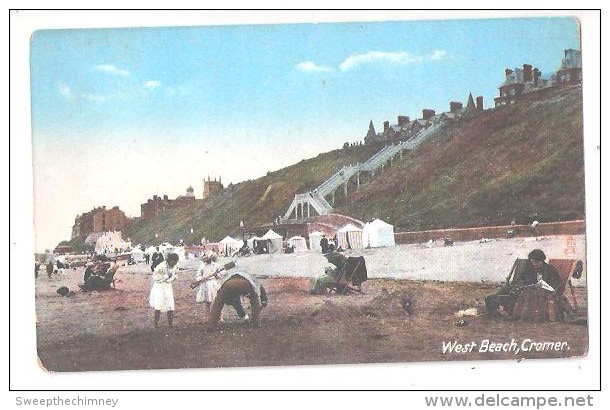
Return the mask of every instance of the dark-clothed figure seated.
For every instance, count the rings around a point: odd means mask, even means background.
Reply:
[[[522,292],[528,289],[536,288],[545,290],[553,296],[560,287],[560,278],[556,269],[551,265],[545,263],[546,256],[542,250],[536,249],[529,253],[527,262],[521,267],[515,270],[513,280],[505,285],[496,293],[485,298],[486,311],[490,315],[495,315],[512,316],[516,300]]]
[[[83,279],[83,284],[79,286],[82,291],[86,292],[96,290],[101,290],[108,289],[113,282],[115,273],[118,268],[117,264],[111,264],[106,257],[102,255],[98,255],[94,259],[92,263],[87,264]]]
[[[323,274],[311,278],[310,283],[310,293],[316,295],[326,294],[333,289],[344,294],[351,290],[360,291],[360,287],[363,282],[367,280],[367,272],[364,257],[347,257],[337,252],[331,252],[324,255],[329,262],[336,267],[334,268],[327,266]],[[350,285],[354,286],[353,289]]]

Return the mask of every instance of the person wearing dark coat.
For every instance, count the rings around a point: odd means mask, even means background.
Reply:
[[[321,250],[323,254],[327,254],[329,251],[329,242],[325,235],[324,235],[320,241]]]
[[[157,265],[164,261],[164,257],[162,251],[161,253],[158,246],[157,246],[155,251],[152,256],[151,271],[153,271],[153,273]]]
[[[512,282],[505,285],[496,293],[485,298],[485,302],[487,313],[492,316],[498,314],[501,306],[503,312],[511,315],[517,298],[521,292],[529,287],[535,286],[543,281],[556,291],[560,288],[561,280],[558,272],[555,267],[546,263],[546,256],[543,251],[539,249],[535,249],[528,254],[528,260],[525,268]]]

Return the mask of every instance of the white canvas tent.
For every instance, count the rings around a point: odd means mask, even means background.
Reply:
[[[254,249],[254,241],[257,240],[262,240],[262,238],[257,236],[250,237],[252,238],[247,239],[247,244],[250,249],[250,250]]]
[[[302,252],[307,251],[307,244],[305,238],[300,236],[294,236],[290,238],[289,237],[288,241],[290,245],[294,247],[294,251],[297,252]]]
[[[282,251],[283,245],[283,240],[282,236],[276,233],[270,229],[261,239],[269,241],[269,253],[278,253]]]
[[[95,242],[95,247],[94,249],[96,254],[107,254],[123,252],[131,248],[131,243],[123,240],[122,236],[120,231],[112,231],[110,232],[104,232]]]
[[[227,256],[231,255],[238,251],[242,246],[243,242],[229,236],[224,237],[219,243],[220,245],[221,253],[223,253]]]
[[[364,247],[378,247],[395,246],[395,239],[393,226],[379,219],[376,219],[366,224],[363,229],[363,243]]]
[[[344,249],[363,249],[363,230],[351,224],[348,224],[338,230],[337,235],[338,245]]]
[[[137,246],[131,250],[130,255],[131,261],[133,261],[133,263],[141,263],[145,261],[145,255],[144,251],[142,251],[139,245]]]
[[[309,244],[310,250],[315,251],[321,251],[320,241],[325,234],[319,231],[315,231],[310,233],[309,234]]]

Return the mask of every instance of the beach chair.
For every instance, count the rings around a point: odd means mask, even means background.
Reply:
[[[513,313],[513,309],[517,295],[515,292],[516,287],[514,285],[522,279],[523,275],[527,272],[528,264],[528,259],[516,259],[513,264],[506,278],[504,286],[494,294],[487,297],[486,300],[486,306],[489,311],[495,313],[497,308],[501,308],[501,316],[510,317]]]
[[[557,289],[557,296],[560,298],[564,298],[568,302],[566,306],[561,306],[570,309],[572,314],[578,314],[578,306],[574,290],[572,285],[571,278],[580,278],[583,270],[583,264],[581,260],[571,259],[549,259],[548,263],[557,269],[561,280],[559,289]],[[565,296],[567,286],[570,290],[571,302]]]
[[[526,272],[528,264],[528,259],[516,259],[506,279],[507,285],[513,284],[521,280],[522,276]]]
[[[361,257],[348,257],[335,282],[330,287],[331,292],[334,292],[340,294],[347,294],[351,292],[357,292],[361,293],[360,288],[361,284],[368,279],[367,274],[366,265],[364,257],[360,256]]]

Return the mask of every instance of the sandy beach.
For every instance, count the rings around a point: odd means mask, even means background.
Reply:
[[[349,255],[362,255],[366,258],[369,280],[362,285],[363,294],[313,296],[308,294],[308,278],[321,273],[328,262],[320,253],[307,252],[294,254],[260,255],[236,259],[237,268],[257,276],[269,293],[269,306],[262,311],[260,327],[253,327],[239,321],[233,310],[227,307],[223,311],[225,322],[217,333],[208,332],[205,327],[205,316],[201,305],[195,302],[195,293],[188,285],[194,276],[198,260],[180,261],[181,270],[174,286],[176,305],[176,327],[168,328],[164,322],[158,330],[152,327],[152,311],[148,304],[151,277],[149,267],[143,264],[120,267],[116,275],[116,290],[86,293],[77,290],[83,275],[82,268],[64,270],[50,278],[42,273],[36,280],[36,317],[38,352],[42,367],[50,371],[119,370],[126,369],[258,366],[347,363],[377,363],[516,358],[515,352],[472,352],[464,356],[443,352],[443,342],[447,340],[520,339],[563,341],[570,349],[550,351],[519,351],[519,357],[536,358],[569,357],[585,354],[588,344],[588,326],[565,323],[536,323],[504,321],[487,317],[481,314],[466,318],[466,326],[456,326],[458,310],[476,307],[504,281],[515,259],[524,258],[531,249],[540,248],[551,258],[585,258],[585,243],[582,235],[569,242],[568,237],[520,238],[456,243],[452,246],[438,244],[405,245],[345,252]],[[574,281],[580,314],[587,317],[586,270],[583,278]],[[414,302],[413,315],[406,313],[399,302],[407,296]],[[62,297],[55,292],[63,285],[74,292],[68,297]],[[204,355],[198,354],[204,346],[218,346]],[[349,342],[349,352],[337,346]],[[109,355],[104,353],[109,348],[121,353]]]

